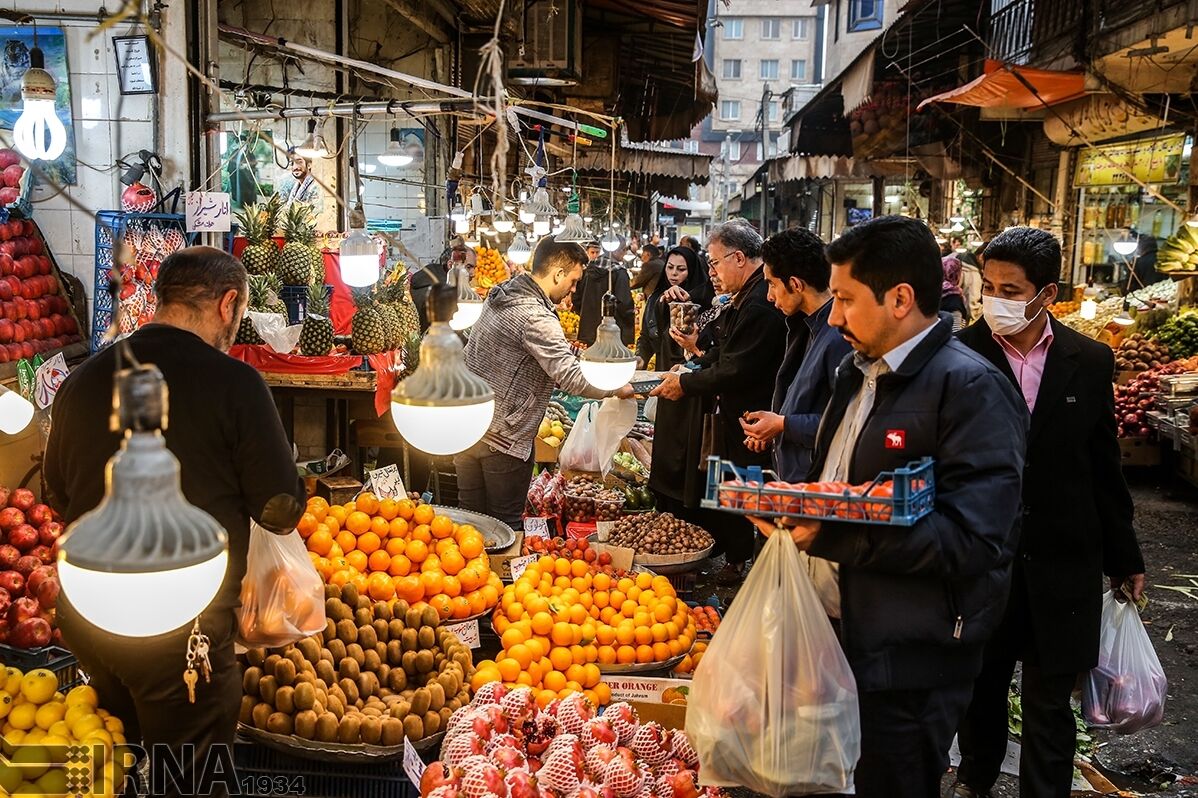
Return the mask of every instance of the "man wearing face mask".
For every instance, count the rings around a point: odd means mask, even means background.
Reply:
[[[1103,574],[1119,599],[1123,588],[1137,599],[1144,589],[1144,565],[1133,525],[1133,504],[1121,472],[1112,386],[1114,363],[1110,348],[1074,331],[1052,318],[1046,308],[1056,300],[1061,261],[1060,243],[1047,232],[1031,228],[1010,228],[995,238],[987,248],[983,276],[983,319],[958,334],[961,341],[991,362],[1021,392],[1031,419],[1022,489],[1023,517],[1009,600],[1000,628],[987,646],[983,670],[974,687],[971,705],[958,733],[962,759],[956,795],[963,798],[987,795],[998,775],[1007,744],[1007,692],[1016,661],[1022,661],[1023,736],[1020,768],[1021,798],[1069,796],[1076,728],[1069,700],[1077,677],[1097,663]]]

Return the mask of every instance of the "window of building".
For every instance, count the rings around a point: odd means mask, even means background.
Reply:
[[[790,77],[792,81],[806,82],[807,77],[807,62],[803,59],[795,59],[791,61]]]
[[[736,120],[740,119],[741,110],[740,101],[734,100],[721,100],[720,115],[722,120]]]
[[[777,59],[762,59],[759,64],[759,77],[764,80],[777,80],[779,76],[779,63]]]
[[[809,33],[809,19],[805,17],[800,17],[793,20],[792,38],[798,40],[807,40]]]
[[[848,0],[848,18],[847,31],[852,32],[882,29],[883,20],[883,0]]]
[[[727,158],[731,161],[739,161],[742,156],[742,146],[740,141],[728,141]]]
[[[723,38],[727,40],[739,40],[743,38],[743,20],[736,18],[727,18],[722,20],[723,32]]]
[[[741,79],[741,59],[723,59],[722,64],[723,78],[737,80]]]
[[[779,103],[776,99],[769,102],[768,111],[768,118],[770,122],[778,122],[780,110]]]
[[[781,20],[774,18],[770,19],[761,19],[761,39],[766,40],[777,40],[781,38]]]
[[[687,140],[683,142],[683,148],[686,153],[699,153],[700,149],[700,142],[696,140]]]

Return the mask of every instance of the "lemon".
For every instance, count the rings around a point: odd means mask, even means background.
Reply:
[[[71,736],[68,724],[63,720],[59,720],[50,726],[50,727],[47,731],[48,736],[55,736],[65,738],[69,740]]]
[[[65,768],[57,767],[51,769],[46,773],[36,780],[35,784],[42,793],[49,795],[66,795],[68,791],[67,788],[67,776]]]
[[[114,716],[109,716],[104,719],[105,728],[110,732],[115,733],[124,731],[123,722]]]
[[[29,745],[39,743],[44,737],[46,733],[44,730],[35,727],[27,732],[25,739],[25,744]]]
[[[15,696],[20,690],[20,686],[23,674],[19,669],[12,667],[5,667],[2,676],[4,682],[3,687],[4,691]]]
[[[120,732],[114,732],[113,737],[114,745],[123,745],[127,742],[126,738],[124,734]]]
[[[11,758],[12,763],[22,766],[21,771],[26,780],[35,780],[39,778],[49,770],[50,764],[49,752],[43,746],[26,744],[17,749]]]
[[[6,692],[0,692],[0,719],[6,718],[15,704],[13,696]]]
[[[23,744],[26,732],[18,729],[14,728],[6,728],[3,733],[5,745],[5,751],[11,754],[11,751],[17,746]]]
[[[36,718],[37,706],[30,703],[25,703],[14,707],[8,715],[8,721],[15,730],[27,731],[34,728],[36,724]]]
[[[97,692],[94,687],[87,685],[80,685],[70,690],[65,697],[65,704],[70,707],[80,704],[85,704],[95,709],[99,707],[99,698]],[[103,716],[105,712],[101,711],[99,714]]]
[[[36,704],[45,704],[53,698],[58,688],[57,678],[54,673],[47,669],[36,669],[26,674],[20,681],[21,694],[30,702]]]
[[[76,739],[81,740],[91,732],[104,729],[104,720],[93,714],[89,714],[81,718],[77,719],[74,723],[68,722],[73,736]]]
[[[111,734],[105,729],[101,728],[89,732],[79,740],[80,744],[86,746],[97,744],[102,744],[106,750],[111,749],[114,744],[114,740]]]
[[[55,702],[51,702],[40,706],[37,710],[35,717],[35,721],[38,727],[44,730],[48,730],[56,723],[64,719],[67,708],[65,704]]]
[[[80,719],[95,714],[93,709],[89,706],[85,704],[78,704],[68,708],[63,719],[71,728]]]
[[[67,754],[67,750],[72,744],[69,738],[56,735],[46,734],[40,742],[40,745],[46,748],[50,756],[50,761],[56,764],[61,764],[66,762]]]

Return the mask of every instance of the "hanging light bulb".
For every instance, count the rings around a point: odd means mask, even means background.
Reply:
[[[1134,237],[1123,237],[1112,242],[1112,247],[1117,254],[1125,257],[1134,253],[1138,248],[1138,240]]]
[[[603,318],[597,329],[595,343],[584,352],[580,361],[580,365],[583,375],[591,385],[601,390],[615,391],[630,381],[636,369],[636,356],[622,341],[619,327],[614,318],[615,308],[615,296],[609,292],[603,298]]]
[[[619,236],[612,230],[608,230],[600,239],[599,243],[604,252],[611,254],[619,250],[621,246],[621,241]]]
[[[453,206],[450,212],[449,217],[452,221],[457,222],[467,221],[468,215],[466,210],[460,201]]]
[[[0,432],[10,435],[16,435],[26,428],[34,415],[34,406],[19,393],[0,385]]]
[[[533,232],[538,237],[550,234],[552,227],[552,219],[558,212],[550,201],[547,189],[539,187],[526,207],[527,212],[535,215],[533,226]]]
[[[314,158],[330,158],[330,152],[322,135],[317,130],[317,122],[314,118],[308,121],[308,135],[302,143],[294,149],[296,154],[307,159]]]
[[[349,287],[372,287],[380,278],[380,250],[373,238],[363,229],[352,229],[350,233],[341,243],[339,249],[339,263],[343,282]]]
[[[487,211],[483,196],[481,192],[477,190],[471,195],[470,202],[470,209],[467,215],[471,217],[487,215]]]
[[[623,257],[624,262],[632,262],[637,257],[631,252],[626,252]]]
[[[528,209],[528,204],[524,203],[520,207],[518,214],[519,221],[523,224],[530,225],[536,220],[536,214]]]
[[[401,435],[416,448],[433,455],[448,455],[463,451],[478,442],[490,426],[494,413],[494,396],[489,384],[466,368],[462,342],[449,324],[456,311],[457,291],[447,284],[439,284],[430,291],[427,308],[431,325],[421,344],[419,367],[413,375],[400,382],[391,394],[392,417]]]
[[[477,249],[480,245],[480,241],[477,237],[473,235],[468,235],[463,241],[464,245],[472,249]]]
[[[453,221],[455,234],[464,235],[470,232],[471,228],[470,222],[466,219],[461,219]]]
[[[398,127],[391,127],[390,132],[390,140],[383,154],[379,155],[377,159],[380,164],[390,167],[402,167],[410,165],[414,158],[404,150],[401,144],[401,135]]]
[[[572,243],[585,244],[593,240],[593,236],[586,230],[582,217],[575,213],[567,214],[565,222],[560,232],[556,233],[555,240],[560,243]]]
[[[533,223],[533,234],[538,237],[549,235],[552,229],[550,220],[537,218]]]
[[[13,126],[13,138],[16,148],[29,160],[55,160],[63,154],[67,143],[65,127],[58,117],[56,107],[56,82],[44,67],[44,53],[36,46],[30,50],[30,67],[23,76],[21,91],[23,102],[23,110]]]
[[[449,323],[452,330],[459,331],[470,328],[480,317],[484,302],[483,298],[477,293],[471,284],[469,273],[464,263],[459,262],[454,270],[452,283],[455,287],[457,292],[457,309],[454,313]]]
[[[1091,298],[1086,298],[1080,303],[1079,314],[1080,318],[1087,320],[1093,320],[1097,314],[1097,304],[1095,300]]]
[[[956,233],[964,232],[966,228],[962,222],[954,220],[950,228],[951,232],[958,232]]]
[[[493,220],[493,226],[498,233],[509,233],[513,231],[515,226],[515,221],[505,212],[501,212],[496,214]]]
[[[506,256],[508,260],[517,265],[523,265],[528,263],[532,256],[532,250],[522,232],[518,232],[515,236],[507,251]]]
[[[565,229],[563,225],[554,223],[549,233],[555,237],[563,233]]]
[[[58,543],[58,573],[63,591],[77,612],[97,627],[121,636],[142,637],[158,635],[183,627],[209,605],[221,587],[227,568],[227,533],[213,517],[188,503],[180,488],[180,463],[166,447],[161,431],[166,425],[167,391],[160,371],[152,366],[139,366],[117,372],[114,414],[127,435],[121,447],[108,463],[105,496],[99,505],[73,523]]]

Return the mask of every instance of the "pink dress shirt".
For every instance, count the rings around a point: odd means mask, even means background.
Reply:
[[[992,335],[1003,351],[1018,382],[1029,411],[1033,412],[1043,375],[1048,352],[1054,338],[1051,323],[1047,323],[1041,337],[1029,351],[1025,357],[1003,337],[996,334]]]

